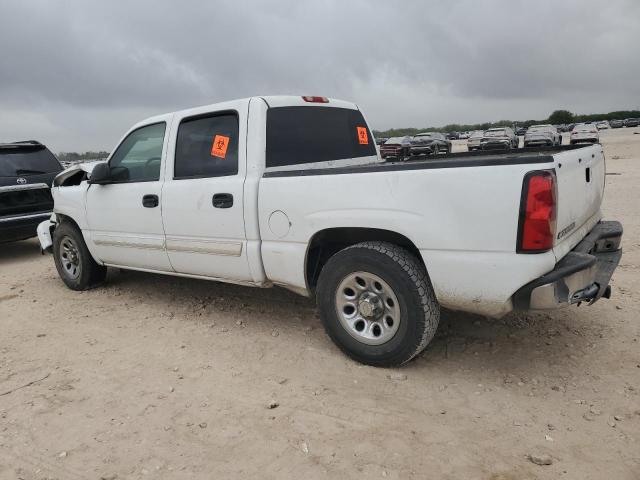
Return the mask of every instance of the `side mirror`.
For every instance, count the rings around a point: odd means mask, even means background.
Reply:
[[[110,167],[108,163],[98,163],[92,171],[88,181],[90,184],[107,185],[105,184],[127,182],[129,179],[129,170],[125,167],[120,166]]]
[[[98,163],[93,169],[89,178],[88,183],[93,184],[103,185],[109,183],[111,180],[111,170],[108,163]]]

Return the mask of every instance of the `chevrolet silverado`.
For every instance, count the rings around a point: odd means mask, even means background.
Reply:
[[[360,362],[381,367],[407,363],[427,346],[436,332],[441,307],[499,317],[513,310],[545,310],[583,302],[590,304],[610,294],[609,280],[620,259],[622,228],[617,221],[603,221],[600,207],[604,193],[605,161],[601,145],[520,151],[464,152],[404,162],[383,161],[377,153],[371,132],[361,111],[353,103],[321,97],[272,96],[242,99],[160,115],[140,122],[127,132],[106,163],[71,168],[58,175],[53,184],[54,214],[37,228],[43,250],[52,251],[58,273],[69,289],[85,290],[105,281],[107,266],[261,287],[277,285],[316,299],[325,331],[344,352]]]

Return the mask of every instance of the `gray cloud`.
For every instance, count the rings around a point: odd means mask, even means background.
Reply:
[[[640,66],[635,51],[640,40],[640,2],[632,0],[592,1],[415,1],[389,2],[357,0],[234,2],[148,0],[129,2],[0,0],[0,141],[37,137],[56,150],[111,148],[131,123],[153,114],[227,99],[260,94],[319,94],[352,100],[360,104],[374,128],[432,125],[500,119],[546,117],[551,110],[562,107],[581,113],[640,107]]]

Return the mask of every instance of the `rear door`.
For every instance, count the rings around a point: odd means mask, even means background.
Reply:
[[[106,185],[89,184],[86,199],[87,219],[90,237],[95,245],[95,251],[99,259],[109,265],[120,265],[134,268],[163,271],[172,271],[169,260],[164,248],[164,233],[160,206],[162,181],[161,168],[162,160],[166,154],[166,134],[169,130],[171,117],[168,116],[154,123],[138,127],[128,134],[110,157],[109,164],[113,172],[117,172],[118,180]]]
[[[172,148],[169,154],[162,200],[163,221],[166,234],[166,249],[172,265],[176,272],[242,282],[252,280],[247,255],[245,227],[243,212],[244,202],[244,182],[246,174],[246,132],[248,100],[221,105],[216,111],[201,109],[181,115],[177,114],[171,142]]]

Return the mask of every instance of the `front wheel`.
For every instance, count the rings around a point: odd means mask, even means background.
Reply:
[[[54,230],[53,239],[53,250],[55,265],[61,279],[71,290],[87,290],[104,281],[107,271],[106,267],[99,265],[93,258],[88,250],[81,232],[72,224],[64,222]]]
[[[328,335],[345,354],[362,363],[382,367],[392,367],[404,364],[423,351],[435,334],[439,321],[440,309],[425,268],[414,255],[402,248],[386,242],[363,242],[347,248],[332,256],[322,270],[318,281],[317,300],[323,325]]]

